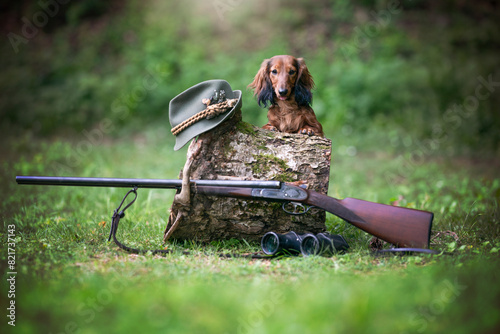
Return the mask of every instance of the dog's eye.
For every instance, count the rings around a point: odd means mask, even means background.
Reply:
[[[293,75],[297,72],[296,71],[292,69],[292,70],[289,71],[289,75]]]
[[[275,69],[274,69],[270,72],[275,75],[279,72]]]

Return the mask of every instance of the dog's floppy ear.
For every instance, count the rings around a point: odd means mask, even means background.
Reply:
[[[248,85],[249,88],[254,89],[254,96],[256,96],[260,107],[262,102],[264,107],[267,107],[268,101],[271,105],[273,102],[273,95],[272,84],[269,77],[269,65],[270,59],[265,59],[262,63],[260,68],[255,77],[253,82]]]
[[[295,99],[299,106],[304,105],[309,106],[312,102],[312,95],[311,91],[315,85],[312,77],[307,67],[303,58],[297,58],[297,64],[298,72],[295,87]]]

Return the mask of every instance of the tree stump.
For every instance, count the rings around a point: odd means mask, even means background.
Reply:
[[[285,182],[305,181],[308,188],[327,195],[330,171],[331,149],[331,140],[322,137],[274,132],[262,129],[242,121],[241,111],[237,111],[231,119],[227,120],[216,128],[199,136],[198,141],[202,141],[201,153],[194,159],[191,170],[191,179],[208,179],[277,180]],[[319,233],[325,230],[325,211],[313,208],[305,214],[300,216],[290,215],[283,211],[280,204],[263,201],[254,201],[192,194],[190,210],[187,216],[182,219],[171,237],[180,240],[196,240],[202,242],[234,238],[257,242],[268,230],[283,234],[289,231]]]

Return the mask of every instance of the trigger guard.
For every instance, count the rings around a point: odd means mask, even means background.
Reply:
[[[288,214],[295,215],[302,215],[308,212],[313,206],[304,206],[303,204],[295,202],[284,202],[282,205],[282,210]],[[294,211],[290,211],[285,207],[289,204],[293,205],[293,206],[295,210]],[[302,212],[301,210],[300,212],[295,209],[298,207],[302,208]]]

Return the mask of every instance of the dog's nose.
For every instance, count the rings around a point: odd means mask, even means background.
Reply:
[[[288,89],[286,89],[280,88],[278,91],[279,95],[282,96],[286,96],[288,92]]]

